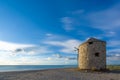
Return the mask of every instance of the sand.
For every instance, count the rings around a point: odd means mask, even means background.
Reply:
[[[6,72],[0,72],[0,80],[120,80],[120,71],[115,71],[99,72],[91,72],[79,71],[73,68],[67,68],[65,69],[58,69],[42,70],[26,71],[22,71]]]

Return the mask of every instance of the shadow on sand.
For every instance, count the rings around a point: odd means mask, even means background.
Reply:
[[[120,73],[120,70],[107,70],[109,71],[104,71],[107,73]]]
[[[81,72],[88,72],[95,73],[93,72],[97,73],[95,72],[100,73],[115,73],[120,74],[120,69],[116,70],[111,70],[107,69],[103,70],[84,70],[74,69]]]

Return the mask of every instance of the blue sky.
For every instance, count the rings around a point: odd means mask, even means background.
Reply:
[[[69,65],[77,64],[77,52],[74,51],[74,47],[76,47],[90,37],[93,37],[107,41],[107,64],[120,64],[120,36],[119,38],[120,32],[120,0],[0,0],[0,57],[1,55],[0,61],[0,65],[6,65],[4,64],[15,65],[27,65],[25,64],[32,65],[64,65],[71,64]]]

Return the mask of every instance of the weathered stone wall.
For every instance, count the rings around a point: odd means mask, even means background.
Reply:
[[[89,42],[87,42],[79,46],[79,48],[78,55],[79,53],[78,58],[78,65],[79,69],[105,69],[106,67],[106,43],[101,41],[93,41],[92,44],[89,44]]]

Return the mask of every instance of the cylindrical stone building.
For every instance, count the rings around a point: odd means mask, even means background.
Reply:
[[[104,41],[93,38],[89,38],[88,40],[80,45],[78,49],[78,65],[79,69],[83,69],[87,70],[91,69],[91,70],[95,69],[96,70],[106,69],[106,42]]]

